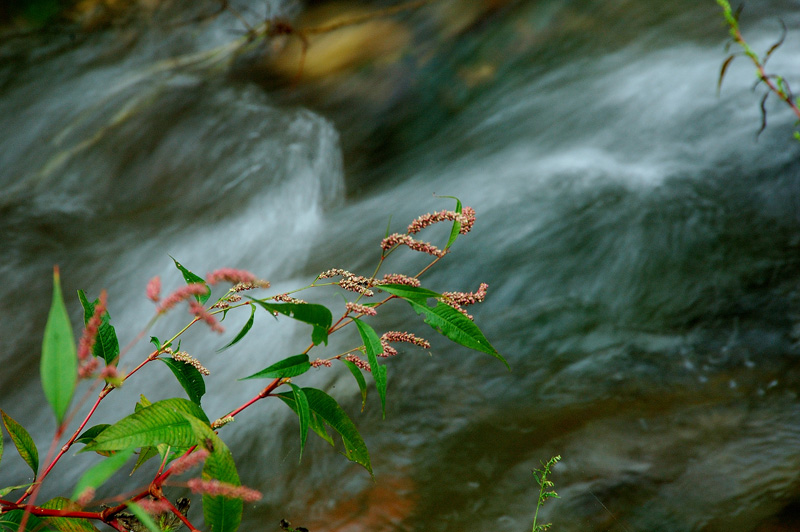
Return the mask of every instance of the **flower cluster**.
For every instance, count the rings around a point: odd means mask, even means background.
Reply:
[[[231,415],[226,415],[214,421],[211,425],[212,429],[216,430],[228,424],[233,422],[235,418]]]
[[[462,307],[482,302],[485,298],[488,287],[487,283],[481,283],[477,292],[443,292],[440,301],[459,311],[471,320],[474,318]]]
[[[170,512],[172,511],[172,506],[170,502],[162,498],[157,499],[147,498],[136,500],[136,504],[142,508],[146,512],[151,515],[158,515]]]
[[[285,293],[284,294],[280,294],[273,296],[273,300],[277,302],[281,302],[299,304],[303,304],[307,303],[306,301],[289,296],[289,294]]]
[[[259,288],[269,288],[271,284],[267,281],[263,280],[256,280],[252,282],[242,282],[238,283],[231,288],[231,292],[240,292],[254,289]]]
[[[374,296],[374,292],[369,288],[374,285],[374,280],[361,276],[357,276],[350,274],[350,275],[341,279],[338,284],[342,288],[346,290],[356,292],[362,294],[366,297],[370,297]]]
[[[200,296],[205,295],[209,292],[209,288],[203,283],[190,283],[176,290],[166,297],[157,308],[157,312],[161,314],[166,312],[182,301],[189,299],[195,296]]]
[[[204,480],[197,478],[188,481],[187,486],[195,493],[206,494],[212,496],[220,496],[230,498],[237,498],[242,499],[246,502],[254,502],[262,498],[262,494],[256,490],[242,486],[237,486],[217,480]]]
[[[200,319],[206,322],[213,331],[221,334],[224,332],[224,328],[219,323],[215,317],[204,308],[201,304],[193,300],[189,302],[190,308],[190,312],[196,316],[196,318]]]
[[[210,371],[202,365],[203,364],[187,353],[183,351],[179,351],[172,354],[172,358],[175,360],[194,367],[202,374],[206,376],[210,374]]]
[[[231,268],[221,268],[207,274],[206,277],[207,283],[213,285],[222,282],[227,282],[234,285],[240,283],[254,283],[257,279],[255,275],[248,271]]]
[[[335,268],[327,270],[319,275],[317,279],[325,279],[334,277],[338,276],[347,277],[351,277],[354,275],[350,272],[342,269]]]
[[[344,357],[344,360],[348,361],[352,363],[361,369],[367,371],[371,372],[371,368],[368,362],[367,362],[362,359],[357,355],[350,353]]]
[[[463,207],[461,214],[454,211],[444,210],[421,216],[416,219],[408,226],[407,233],[412,234],[417,233],[429,225],[443,221],[454,221],[460,223],[459,232],[462,235],[470,232],[475,221],[475,210],[471,207]]]
[[[170,469],[171,473],[175,475],[179,475],[195,467],[204,461],[210,454],[208,450],[204,449],[200,449],[192,453],[181,457],[172,463]]]
[[[107,294],[104,289],[100,294],[98,302],[95,306],[91,317],[86,325],[80,340],[77,354],[80,365],[78,372],[80,378],[88,378],[96,369],[98,365],[97,359],[91,357],[94,346],[96,342],[103,315],[106,311],[107,305]]]
[[[351,312],[358,314],[368,315],[373,316],[377,315],[377,310],[373,307],[351,302],[347,302],[346,305],[346,309],[348,313]]]
[[[158,302],[160,300],[161,282],[159,277],[155,275],[148,283],[146,289],[146,294],[149,299],[154,302]]]
[[[445,256],[446,252],[429,243],[416,240],[407,234],[394,233],[381,241],[381,248],[386,251],[400,245],[405,245],[413,250],[429,254],[438,257]]]
[[[430,348],[430,344],[427,340],[417,337],[413,333],[394,331],[390,331],[383,334],[380,339],[383,351],[379,356],[386,357],[396,356],[398,353],[396,349],[388,344],[390,342],[404,342],[413,344],[427,349]]]
[[[316,360],[315,360],[310,363],[311,367],[316,368],[324,366],[329,367],[333,366],[330,360],[317,358]]]
[[[421,285],[419,279],[401,274],[395,273],[390,274],[385,274],[382,280],[377,283],[377,285],[386,284],[397,284],[418,287]]]

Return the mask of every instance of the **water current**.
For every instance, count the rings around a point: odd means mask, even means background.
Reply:
[[[238,55],[198,56],[239,39],[244,27],[230,11],[209,19],[218,3],[144,2],[124,15],[26,33],[5,32],[0,43],[0,297],[3,301],[0,407],[28,427],[41,449],[47,446],[54,424],[37,379],[41,335],[49,306],[52,264],[59,264],[76,328],[81,317],[74,290],[108,290],[111,316],[124,345],[153,312],[143,293],[148,278],[160,274],[167,290],[182,283],[168,255],[200,273],[225,265],[255,271],[282,291],[305,284],[330,266],[369,274],[389,219],[398,230],[419,214],[454,204],[433,194],[455,195],[478,211],[476,228],[423,280],[432,289],[469,291],[489,282],[488,300],[471,312],[513,371],[487,356],[438,341],[429,355],[409,350],[390,362],[387,417],[382,421],[374,392],[363,414],[356,385],[343,369],[313,372],[310,382],[337,397],[356,421],[371,451],[376,481],[312,435],[299,467],[296,418],[278,402],[254,409],[222,434],[233,450],[244,483],[265,493],[262,502],[246,506],[242,530],[275,530],[282,517],[316,532],[529,530],[538,491],[530,471],[555,453],[563,457],[552,478],[562,499],[547,504],[543,514],[558,532],[757,532],[800,530],[800,170],[789,110],[767,101],[768,127],[757,137],[761,119],[752,68],[740,57],[731,66],[718,97],[716,89],[727,34],[716,2],[635,0],[441,2],[312,41],[300,82],[292,59],[282,69],[269,63],[280,44],[299,46],[290,34]],[[223,414],[261,389],[235,380],[305,347],[307,331],[262,320],[235,352],[212,353],[223,340],[205,331],[190,334],[183,344],[212,370],[203,404],[211,416]],[[790,31],[768,65],[791,82],[800,70],[800,4],[778,0],[749,2],[741,17],[754,49],[765,50],[781,35],[781,19]],[[117,392],[114,405],[97,413],[98,423],[130,410],[141,391],[152,401],[176,395],[173,377],[158,366]],[[251,25],[268,16],[314,16],[323,3],[233,3]],[[43,496],[68,493],[91,456],[70,456]],[[6,440],[0,484],[19,484],[31,475]],[[409,313],[377,319],[376,327],[430,332]],[[164,335],[185,321],[183,314],[160,321],[151,334]],[[391,265],[408,271],[421,263],[408,254]],[[226,324],[230,336],[247,317],[234,315]],[[129,361],[148,352],[139,344]]]

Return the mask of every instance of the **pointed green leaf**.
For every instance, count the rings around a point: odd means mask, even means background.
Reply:
[[[325,425],[321,417],[315,411],[310,411],[309,423],[309,427],[324,440],[333,446],[334,444],[333,438],[330,436],[325,428]],[[276,394],[276,398],[277,396],[299,416],[297,405],[292,394]]]
[[[4,412],[0,410],[4,425],[20,455],[33,471],[35,477],[38,472],[39,460],[39,456],[37,448],[33,440],[27,430]]]
[[[157,337],[151,335],[150,339],[150,343],[151,343],[155,346],[156,350],[160,352],[162,347],[160,341]]]
[[[314,414],[334,429],[342,438],[345,449],[345,456],[350,460],[362,465],[372,476],[372,470],[367,448],[356,427],[344,411],[331,396],[320,390],[313,388],[303,388],[313,417]],[[295,408],[293,394],[278,394],[290,407]],[[315,428],[312,421],[311,428],[319,434]]]
[[[91,442],[102,432],[107,428],[111,426],[110,424],[99,424],[86,429],[77,439],[76,437],[75,443],[87,444]]]
[[[435,307],[430,307],[425,303],[413,299],[405,298],[417,314],[424,315],[424,321],[437,331],[456,343],[488,354],[503,362],[510,371],[510,366],[504,358],[489,342],[474,322],[453,308],[439,301]]]
[[[329,309],[323,305],[306,303],[275,303],[251,298],[249,299],[259,305],[272,314],[279,313],[300,321],[313,325],[312,336],[312,341],[316,346],[324,342],[327,346],[328,330],[332,323],[332,315]]]
[[[367,392],[367,388],[366,381],[360,369],[352,362],[342,359],[338,359],[346,365],[356,380],[358,384],[361,393],[362,399],[362,404],[361,411],[363,412],[365,408],[366,402]]]
[[[57,266],[54,270],[54,286],[52,302],[45,328],[42,350],[41,365],[41,379],[45,395],[55,413],[58,425],[62,422],[70,403],[77,381],[77,354],[72,329],[64,302],[60,284],[60,275]]]
[[[205,461],[202,474],[203,480],[215,480],[235,486],[240,486],[241,484],[231,452],[225,443],[207,425],[187,416],[187,420],[191,425],[194,431],[196,439],[202,447],[211,452]],[[243,514],[243,501],[240,499],[203,494],[203,512],[206,524],[212,532],[233,532],[238,529]]]
[[[310,410],[308,402],[304,392],[297,386],[291,383],[289,383],[293,391],[299,420],[301,436],[300,459],[302,459],[302,454],[305,446],[310,420]]]
[[[154,520],[151,515],[140,506],[134,502],[126,502],[126,506],[141,524],[150,532],[162,532],[161,528]]]
[[[454,221],[450,236],[446,245],[444,249],[446,250],[455,242],[458,237],[460,233],[461,225],[458,221]],[[451,196],[438,196],[440,197],[454,199],[456,200],[456,208],[454,212],[458,213],[462,213],[462,206],[461,202],[457,197]]]
[[[4,497],[5,496],[12,491],[19,489],[26,489],[32,485],[32,483],[28,483],[28,484],[19,485],[15,486],[8,486],[1,489],[0,490],[0,498]]]
[[[84,491],[88,488],[95,489],[104,483],[125,464],[132,455],[135,449],[133,447],[119,451],[110,457],[93,466],[84,473],[74,489],[71,499],[77,500]]]
[[[59,517],[57,518],[49,518],[45,519],[46,523],[61,532],[100,532],[88,519]],[[83,509],[74,502],[63,497],[57,497],[41,505],[42,508],[49,509],[72,511],[80,511]]]
[[[107,365],[116,365],[120,350],[115,328],[110,323],[110,316],[107,311],[102,314],[100,327],[98,329],[97,338],[93,350],[93,356],[103,359]],[[86,326],[94,313],[95,306],[99,303],[99,299],[89,302],[83,290],[78,290],[78,296],[84,310],[84,323]]]
[[[186,421],[185,414],[195,417],[208,424],[208,419],[203,410],[196,404],[183,398],[174,398],[157,402],[142,408],[119,421],[99,434],[93,442],[86,446],[86,450],[99,451],[119,450],[135,447],[155,446],[162,443],[179,448],[188,448],[196,442],[190,423]]]
[[[211,291],[205,280],[187,269],[174,258],[170,256],[174,262],[176,266],[181,272],[187,284],[200,283],[205,285],[207,289],[206,295],[196,295],[195,297],[198,302],[204,305],[211,295]]]
[[[387,371],[385,366],[378,365],[378,355],[383,354],[383,347],[377,334],[372,327],[360,320],[355,318],[353,319],[358,329],[366,349],[371,370],[381,402],[383,419],[385,416],[385,408],[387,384]]]
[[[311,368],[308,355],[304,354],[299,354],[284,359],[254,374],[238,380],[256,379],[259,378],[288,378],[297,376],[303,374]]]
[[[206,391],[204,380],[202,375],[195,367],[172,358],[157,358],[168,366],[186,392],[191,401],[199,405],[202,397]]]
[[[149,446],[145,446],[140,449],[138,457],[136,462],[133,467],[131,471],[131,475],[140,467],[152,458],[159,455],[159,451],[157,447]]]
[[[216,351],[221,352],[227,349],[241,340],[249,331],[252,327],[254,322],[254,317],[256,309],[255,305],[251,305],[251,315],[245,325],[231,342]]]
[[[442,295],[436,292],[424,288],[398,284],[386,284],[378,286],[379,289],[404,299],[412,299],[420,302],[424,302],[429,299],[437,299],[442,297]]]

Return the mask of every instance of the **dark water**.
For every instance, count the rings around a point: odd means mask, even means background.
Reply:
[[[153,274],[178,286],[168,253],[200,273],[224,264],[254,270],[282,290],[302,285],[329,266],[371,272],[389,215],[397,228],[423,212],[451,205],[432,194],[454,194],[479,211],[476,228],[424,282],[435,290],[474,290],[482,280],[490,284],[489,298],[473,314],[513,368],[510,374],[494,359],[438,342],[431,356],[411,351],[390,362],[387,419],[381,422],[375,398],[362,415],[350,375],[318,371],[310,380],[339,398],[352,414],[371,450],[377,481],[313,439],[298,468],[296,424],[279,405],[257,408],[221,436],[231,444],[245,483],[265,492],[264,501],[246,510],[243,530],[274,530],[282,517],[315,531],[440,531],[530,530],[537,490],[529,471],[554,454],[564,456],[552,477],[562,498],[544,509],[557,531],[771,531],[800,529],[799,329],[800,174],[790,112],[768,101],[769,125],[756,141],[760,119],[751,66],[735,61],[718,98],[715,91],[726,34],[715,2],[550,2],[512,2],[485,12],[479,3],[436,3],[415,14],[399,15],[380,35],[405,43],[391,61],[372,60],[358,68],[314,79],[311,54],[307,78],[296,86],[265,67],[257,49],[228,62],[198,63],[178,68],[163,61],[230,43],[241,26],[228,14],[204,23],[181,24],[214,4],[144,10],[120,26],[89,32],[68,28],[37,35],[5,36],[1,52],[0,226],[4,348],[1,407],[30,428],[40,447],[46,447],[53,424],[35,379],[53,263],[60,264],[67,291],[108,289],[113,320],[125,343],[151,312],[142,288]],[[204,346],[223,343],[201,332],[184,342],[213,371],[204,405],[212,417],[240,404],[260,388],[233,381],[305,346],[304,331],[283,330],[264,320],[235,353],[203,353]],[[797,2],[751,2],[743,13],[744,30],[757,50],[767,50],[786,22],[790,35],[769,66],[789,79],[798,71]],[[153,400],[168,397],[172,377],[155,370],[143,375],[145,393]],[[426,329],[400,307],[397,316],[376,320],[378,328]],[[27,473],[7,450],[0,472],[2,483],[18,483]],[[130,408],[140,390],[130,383],[98,420]],[[78,473],[64,468],[52,487],[69,492]],[[389,269],[413,270],[417,260],[398,256]],[[296,6],[274,4],[270,15],[295,14]],[[161,336],[181,322],[178,316],[153,331]],[[265,7],[259,3],[242,10],[252,21]],[[89,463],[82,455],[71,459],[77,469]]]

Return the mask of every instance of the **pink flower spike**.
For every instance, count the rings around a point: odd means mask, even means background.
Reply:
[[[197,296],[204,295],[209,292],[209,288],[204,283],[190,283],[176,290],[163,300],[156,311],[160,314],[166,312],[172,308],[177,304],[192,297]]]
[[[378,284],[398,284],[410,286],[419,287],[421,283],[420,283],[419,279],[401,274],[394,273],[392,274],[385,274],[382,281]]]
[[[195,493],[206,494],[212,496],[220,496],[230,498],[237,498],[242,499],[246,502],[254,502],[262,498],[262,494],[255,490],[242,486],[237,486],[230,484],[221,482],[218,480],[204,480],[197,478],[188,481],[187,486]]]
[[[430,348],[430,343],[425,339],[417,337],[412,333],[396,331],[388,331],[381,336],[381,342],[404,342],[419,346],[427,349]]]
[[[95,495],[95,489],[90,487],[86,487],[80,494],[76,502],[79,506],[84,507],[88,505],[93,499]]]
[[[79,360],[84,361],[88,359],[96,342],[97,335],[102,321],[102,315],[106,310],[107,294],[104,289],[100,294],[98,303],[95,305],[93,314],[87,323],[82,336],[79,342],[78,355]]]
[[[222,268],[207,274],[206,279],[207,283],[213,285],[225,281],[234,285],[240,283],[254,283],[257,279],[255,275],[247,271],[230,268]]]
[[[158,302],[160,300],[161,282],[159,276],[154,276],[148,283],[146,288],[146,292],[147,298],[154,302]]]
[[[146,511],[148,514],[157,516],[172,511],[172,506],[166,499],[159,499],[156,500],[148,498],[136,500],[136,504]]]
[[[189,302],[190,308],[190,312],[200,319],[206,322],[212,330],[218,333],[224,333],[224,329],[213,315],[208,312],[201,304],[194,300]]]
[[[368,306],[351,302],[347,302],[346,305],[346,311],[358,314],[362,314],[372,316],[378,315],[375,308]]]
[[[200,449],[186,456],[184,456],[174,461],[171,465],[170,470],[172,474],[179,475],[195,467],[204,461],[211,454],[205,449]]]

